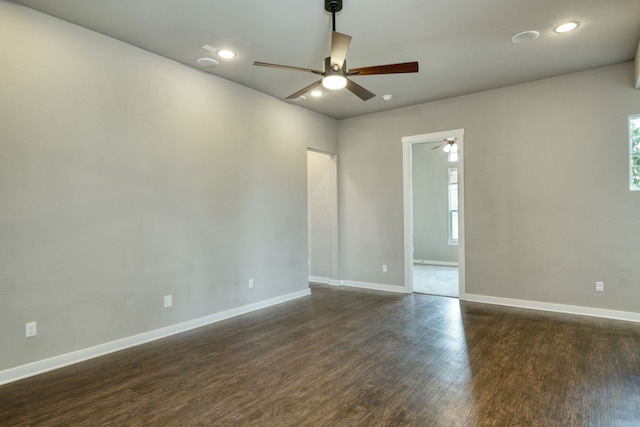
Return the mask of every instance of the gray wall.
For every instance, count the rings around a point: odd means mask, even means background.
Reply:
[[[308,288],[306,155],[308,146],[336,153],[337,129],[336,121],[89,31],[0,0],[0,297],[0,370],[103,343]],[[38,337],[24,338],[25,322],[38,321]],[[173,294],[174,308],[162,308],[165,294]],[[248,289],[248,279],[255,279],[255,289]]]
[[[437,144],[421,144],[412,144],[412,193],[414,249],[413,256],[414,260],[454,262],[458,262],[458,245],[449,245],[449,224],[448,211],[449,207],[448,190],[448,169],[457,166],[457,162],[449,162],[448,155],[441,150]]]
[[[331,183],[335,184],[335,177],[331,177],[331,158],[329,154],[308,151],[308,203],[309,233],[309,275],[318,278],[331,279]]]
[[[474,294],[640,312],[640,193],[628,191],[628,154],[627,115],[640,113],[640,91],[633,89],[633,63],[612,66],[342,121],[340,125],[340,188],[342,240],[341,247],[343,279],[400,286],[404,283],[403,262],[402,137],[452,129],[465,128],[466,292]],[[605,281],[605,293],[594,293],[595,280]],[[389,274],[381,273],[379,264],[389,264]]]
[[[640,92],[632,88],[633,64],[629,63],[338,122],[19,6],[0,0],[0,370],[140,333],[307,288],[308,272],[306,148],[335,152],[338,139],[342,279],[403,286],[402,136],[465,128],[466,285],[468,293],[640,312],[640,193],[628,191],[627,115],[640,113]],[[38,321],[38,338],[24,339],[24,323]],[[162,296],[174,295],[174,308],[162,309]],[[594,281],[605,281],[606,293],[594,293]],[[248,290],[249,278],[255,278],[255,289]]]

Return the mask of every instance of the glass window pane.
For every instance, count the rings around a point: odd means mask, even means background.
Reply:
[[[458,195],[457,184],[453,184],[455,185],[451,185],[450,192],[450,210],[458,210]]]
[[[450,184],[455,183],[457,183],[457,168],[449,168],[449,182]]]
[[[457,244],[458,236],[458,197],[457,168],[449,168],[448,173],[449,171],[448,197],[449,201],[448,205],[449,221],[448,227],[449,243],[452,244]]]
[[[640,115],[639,115],[629,117],[629,129],[630,151],[630,190],[640,190]]]
[[[451,211],[451,234],[450,236],[451,240],[458,240],[458,213],[457,211],[453,211],[452,213]]]

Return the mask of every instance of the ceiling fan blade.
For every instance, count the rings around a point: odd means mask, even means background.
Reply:
[[[332,32],[331,57],[330,64],[332,68],[337,64],[340,69],[343,67],[350,44],[352,37],[335,31]]]
[[[409,62],[405,63],[401,63],[367,67],[350,69],[348,75],[364,75],[385,74],[408,73],[413,73],[418,72],[419,67],[418,62]]]
[[[346,88],[364,101],[365,101],[376,96],[374,94],[363,87],[357,84],[349,79],[347,79],[347,83]]]
[[[322,75],[322,71],[305,68],[289,66],[282,65],[262,62],[256,61],[254,61],[253,65],[258,66],[276,68],[296,71],[309,72],[316,74]]]
[[[317,87],[321,85],[323,80],[319,80],[289,96],[285,98],[288,99],[295,99]]]

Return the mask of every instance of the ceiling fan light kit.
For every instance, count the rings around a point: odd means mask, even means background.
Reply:
[[[355,76],[406,73],[417,73],[419,68],[418,62],[412,62],[351,69],[347,69],[346,58],[352,37],[338,32],[335,25],[335,14],[342,9],[343,0],[324,0],[325,10],[332,14],[333,30],[331,36],[331,49],[330,56],[324,59],[322,71],[311,69],[255,61],[252,65],[297,71],[308,72],[322,76],[322,79],[317,81],[302,89],[290,95],[285,99],[298,99],[301,95],[312,92],[322,86],[331,90],[346,88],[364,101],[372,98],[376,95],[354,82],[347,77]]]
[[[347,81],[346,77],[339,75],[328,75],[322,79],[322,84],[325,88],[333,90],[340,89],[346,87]]]
[[[458,149],[457,138],[448,138],[443,141],[444,145],[442,150],[446,153],[457,153]]]
[[[436,143],[439,144],[431,149],[434,150],[441,148],[446,153],[457,153],[459,149],[459,147],[457,143],[457,138],[453,137],[454,138],[446,138],[442,141]]]

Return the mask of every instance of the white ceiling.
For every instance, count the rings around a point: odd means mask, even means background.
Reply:
[[[364,102],[346,90],[328,92],[324,97],[291,102],[335,118],[344,118],[401,107],[633,60],[640,37],[640,0],[344,0],[343,10],[336,15],[337,31],[353,36],[347,59],[350,68],[414,61],[420,64],[420,73],[408,74],[351,77],[354,81],[376,94],[374,98]],[[322,61],[330,52],[331,15],[324,10],[324,0],[54,0],[16,0],[15,2],[110,36],[130,44],[282,99],[317,80],[315,74],[252,66],[253,60],[322,70]],[[233,60],[217,59],[221,66],[206,70],[198,67],[195,60],[212,54],[202,49],[203,45],[235,50],[239,55]],[[541,35],[536,41],[518,46],[509,42],[512,35],[527,30],[537,30]],[[553,29],[558,23],[576,19],[582,24],[575,32],[556,34]],[[392,100],[387,102],[382,99],[383,94],[393,94]]]

